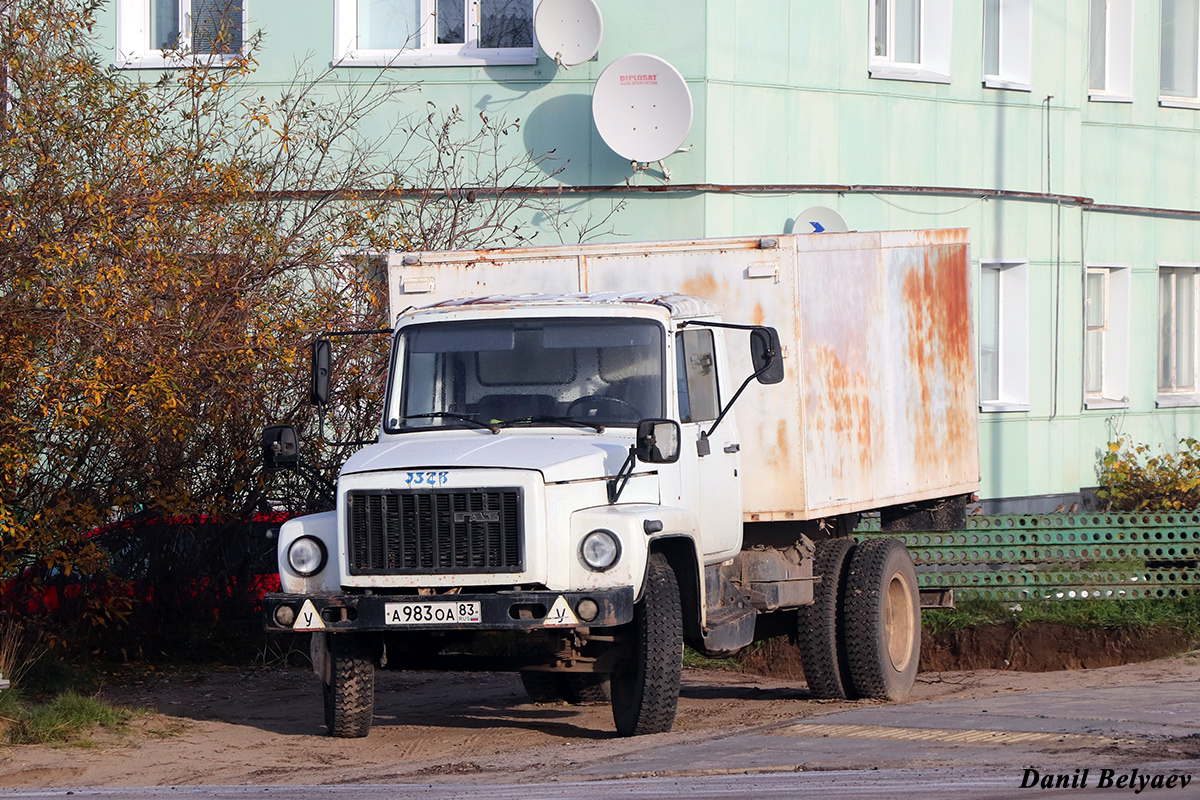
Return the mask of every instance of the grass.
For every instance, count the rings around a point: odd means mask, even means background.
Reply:
[[[37,640],[27,637],[14,622],[0,625],[0,671],[11,683],[11,687],[0,692],[0,740],[10,744],[67,744],[84,747],[94,746],[88,734],[96,729],[119,730],[140,712],[107,704],[93,695],[80,692],[81,687],[99,684],[94,673],[62,658],[51,657]]]
[[[0,701],[0,711],[11,723],[6,737],[11,744],[51,744],[68,743],[76,746],[89,747],[94,744],[87,734],[98,728],[114,731],[120,730],[138,713],[132,709],[110,705],[94,697],[67,691],[44,703],[32,704],[23,702],[16,696]]]
[[[1180,631],[1196,641],[1200,641],[1200,596],[1192,597],[1115,600],[1069,600],[1012,602],[971,598],[960,601],[956,609],[929,609],[922,613],[922,624],[933,634],[992,624],[1014,624],[1020,626],[1035,622],[1049,622],[1078,627],[1131,628],[1169,627]]]
[[[688,668],[714,670],[735,671],[739,672],[743,669],[737,658],[710,658],[696,651],[689,646],[685,646],[683,656],[683,667]]]

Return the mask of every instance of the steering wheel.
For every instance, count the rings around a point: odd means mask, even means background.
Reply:
[[[580,397],[568,404],[566,411],[566,416],[589,420],[593,418],[608,419],[614,419],[624,421],[638,421],[642,416],[640,410],[631,404],[618,398],[598,395]]]

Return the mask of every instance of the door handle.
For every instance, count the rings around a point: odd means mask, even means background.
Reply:
[[[740,451],[740,446],[737,442],[732,444],[728,444],[724,446],[723,451],[728,454],[732,454],[736,453]]]

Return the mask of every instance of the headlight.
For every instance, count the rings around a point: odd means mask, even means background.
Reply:
[[[326,558],[326,550],[324,545],[320,540],[305,536],[295,540],[289,547],[287,553],[287,560],[290,567],[301,576],[308,577],[320,571],[325,566]]]
[[[619,541],[613,533],[599,528],[587,534],[582,541],[580,552],[582,561],[590,568],[596,571],[604,571],[612,567],[620,557],[620,546]]]

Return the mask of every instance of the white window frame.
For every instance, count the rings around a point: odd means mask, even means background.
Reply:
[[[1159,32],[1159,106],[1164,107],[1200,109],[1200,8],[1197,14],[1197,44],[1193,67],[1195,71],[1195,81],[1197,96],[1190,97],[1164,94],[1162,84],[1161,62],[1163,46],[1162,34],[1163,12],[1163,7],[1160,2]]]
[[[436,44],[436,0],[413,0],[420,3],[420,31],[413,48],[399,49],[365,49],[358,46],[359,36],[357,0],[334,0],[334,65],[339,66],[362,66],[366,67],[409,66],[530,65],[536,63],[538,56],[538,43],[532,29],[532,11],[531,16],[531,46],[520,48],[479,48],[474,45],[479,35],[479,0],[463,0],[467,7],[464,12],[466,25],[465,44]],[[533,5],[536,11],[536,0],[527,0]]]
[[[1084,300],[1084,407],[1090,409],[1129,408],[1130,365],[1131,287],[1131,270],[1128,264],[1107,264],[1089,263],[1086,267],[1086,275],[1102,275],[1104,288],[1104,317],[1100,326],[1089,326],[1086,286]],[[1101,340],[1101,389],[1090,393],[1087,389],[1087,371],[1090,360],[1087,351],[1090,331],[1099,331]]]
[[[1089,87],[1093,76],[1094,61],[1093,54],[1098,50],[1103,53],[1104,63],[1103,88],[1089,88],[1089,98],[1092,102],[1109,102],[1126,103],[1133,102],[1133,78],[1134,26],[1133,0],[1089,0],[1089,64]],[[1104,3],[1104,20],[1097,20],[1095,2]],[[1102,31],[1098,29],[1098,22],[1102,22]]]
[[[1157,343],[1156,350],[1155,381],[1157,389],[1156,405],[1160,407],[1200,406],[1200,264],[1192,263],[1159,263],[1156,284],[1159,296],[1158,301],[1159,314],[1156,320],[1156,333]],[[1160,287],[1163,270],[1179,271],[1188,269],[1194,273],[1192,302],[1193,306],[1192,340],[1193,365],[1192,370],[1193,386],[1180,389],[1163,386],[1160,371],[1163,355],[1164,337],[1162,329],[1161,310],[1163,300]],[[1177,326],[1171,325],[1172,331]]]
[[[191,54],[187,52],[190,43],[191,31],[190,12],[185,12],[184,7],[190,9],[192,0],[179,0],[181,8],[181,30],[186,33],[182,38],[180,51],[176,53],[150,47],[150,0],[115,0],[116,44],[115,66],[124,69],[160,69],[199,64],[219,67],[232,65],[240,60],[245,54]],[[250,37],[249,18],[249,6],[253,0],[242,0],[242,46]]]
[[[919,58],[917,63],[899,62],[888,56],[875,55],[876,0],[869,0],[868,26],[869,74],[870,78],[938,83],[951,83],[952,0],[914,0],[919,4],[920,24]],[[894,41],[894,7],[896,0],[887,0],[889,7],[886,34],[890,43]],[[889,53],[894,52],[894,46],[889,46]]]
[[[986,61],[988,24],[987,13],[988,3],[984,4],[984,46],[983,85],[987,88],[1022,91],[1032,91],[1032,41],[1033,31],[1032,0],[992,0],[997,14],[996,24],[998,41],[997,72],[988,74]]]
[[[987,412],[1030,411],[1029,390],[1029,260],[997,259],[981,259],[979,263],[981,275],[983,270],[994,270],[998,272],[998,284],[997,345],[999,351],[997,385],[997,398],[984,398],[982,371],[980,375],[980,411]],[[977,338],[982,346],[982,330]],[[981,371],[983,358],[979,358]]]

